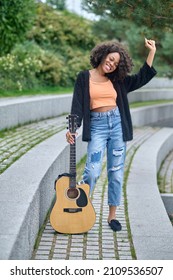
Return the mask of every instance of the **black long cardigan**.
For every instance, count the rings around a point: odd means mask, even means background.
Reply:
[[[122,82],[118,81],[112,83],[117,93],[117,98],[116,102],[118,107],[120,111],[122,127],[123,135],[123,141],[129,141],[133,139],[133,132],[132,123],[127,94],[141,87],[149,82],[157,73],[155,69],[151,67],[145,62],[137,74],[127,76]],[[71,114],[75,114],[78,115],[78,127],[80,127],[83,119],[83,126],[82,141],[91,141],[90,124],[90,105],[89,82],[89,70],[84,70],[86,71],[81,71],[78,75],[75,83],[73,96],[71,110]]]

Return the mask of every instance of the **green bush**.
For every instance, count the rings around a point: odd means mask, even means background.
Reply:
[[[59,57],[56,53],[51,50],[45,50],[38,45],[32,41],[28,42],[26,40],[25,44],[19,45],[16,46],[12,53],[13,54],[21,61],[25,61],[27,57],[28,57],[34,61],[38,61],[38,67],[33,68],[32,71],[32,75],[28,75],[28,80],[32,79],[34,77],[35,81],[37,81],[37,84],[49,86],[59,85],[63,75],[63,67],[64,63],[63,58]]]
[[[16,46],[12,53],[6,56],[0,57],[0,76],[1,90],[19,90],[35,88],[39,86],[72,86],[76,78],[77,73],[81,70],[90,67],[89,60],[89,53],[76,49],[72,50],[71,48],[67,50],[64,56],[61,55],[50,50],[45,50],[40,47],[36,44],[32,42],[26,42],[25,44]]]
[[[64,64],[62,59],[57,56],[57,55],[50,51],[42,50],[42,51],[39,58],[41,60],[42,64],[42,66],[39,73],[37,73],[37,77],[43,85],[54,86],[58,85],[62,85],[63,73],[64,72],[63,67]]]
[[[42,67],[37,76],[43,85],[56,86],[58,85],[63,86],[73,86],[77,73],[81,70],[90,67],[89,58],[89,51],[94,47],[98,40],[97,36],[92,33],[91,22],[81,17],[66,11],[57,11],[48,6],[42,4],[38,6],[36,23],[32,30],[28,34],[28,40],[34,41],[42,50],[42,54],[38,57],[42,62]]]
[[[42,83],[43,84],[51,86],[69,86],[73,85],[76,78],[77,73],[83,69],[86,69],[86,67],[89,67],[89,53],[85,54],[79,50],[74,50],[73,52],[73,56],[71,57],[70,55],[63,57],[57,54],[50,51],[43,51],[42,55],[38,58],[42,61],[42,66],[39,73],[37,73],[37,77]]]
[[[98,40],[96,36],[94,36],[91,30],[91,22],[83,18],[66,11],[58,11],[44,4],[39,3],[37,10],[37,17],[34,26],[28,34],[27,39],[23,44],[19,44],[14,47],[11,53],[0,58],[0,76],[1,90],[20,90],[38,87],[51,86],[64,86],[66,87],[73,86],[76,76],[79,71],[90,67],[89,60],[89,51],[95,45]]]
[[[87,50],[95,45],[96,39],[91,30],[91,22],[81,17],[69,12],[65,11],[58,11],[44,4],[39,4],[37,11],[37,18],[34,26],[32,30],[28,34],[28,39],[33,40],[39,45],[43,48],[50,50],[51,48],[55,51],[59,51],[63,52],[64,48],[67,46],[76,47],[85,50]]]
[[[28,55],[22,57],[12,54],[8,54],[5,56],[0,57],[0,78],[1,90],[17,90],[17,89],[21,91],[24,89],[28,88],[32,88],[38,84],[37,78],[35,77],[36,73],[40,71],[41,66],[41,61],[35,57]]]

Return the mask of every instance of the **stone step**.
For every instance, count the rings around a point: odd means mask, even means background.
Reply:
[[[137,259],[147,260],[152,259],[173,259],[173,232],[172,225],[169,219],[158,189],[157,180],[157,173],[164,159],[173,149],[173,128],[162,128],[140,146],[136,153],[131,166],[127,187],[127,194],[129,217],[133,242],[136,253]]]
[[[0,259],[29,259],[32,253],[32,249],[39,229],[43,223],[48,210],[52,202],[54,194],[54,181],[58,175],[69,169],[68,160],[69,162],[69,146],[65,139],[65,134],[66,130],[62,130],[57,133],[54,130],[58,123],[62,125],[62,118],[52,122],[48,119],[46,128],[40,124],[33,129],[34,133],[38,131],[37,138],[40,142],[40,131],[44,131],[47,139],[41,143],[35,146],[22,156],[3,172],[0,177]],[[85,143],[80,142],[81,134],[79,130],[79,136],[77,140],[79,143],[79,149],[77,152],[77,161],[79,161],[86,151],[85,148]],[[50,130],[54,135],[48,138],[45,131]],[[33,138],[27,134],[27,140],[29,139],[32,144]],[[20,140],[17,132],[16,137]],[[5,138],[0,139],[4,142]]]
[[[25,124],[31,122],[49,118],[55,117],[64,113],[70,112],[72,96],[72,94],[64,94],[60,95],[36,96],[32,97],[24,96],[26,97],[6,98],[0,98],[0,130],[14,127]],[[152,86],[146,87],[141,88],[141,89],[134,92],[128,94],[129,102],[145,101],[165,99],[163,100],[172,100],[173,86],[172,88],[168,86],[164,88],[158,87],[153,88]],[[144,124],[147,125],[148,123]]]
[[[0,130],[7,129],[5,128],[10,128],[25,124],[31,122],[38,121],[44,119],[56,117],[65,113],[68,114],[71,106],[72,94],[63,94],[61,95],[56,95],[40,96],[28,97],[4,98],[0,99]]]

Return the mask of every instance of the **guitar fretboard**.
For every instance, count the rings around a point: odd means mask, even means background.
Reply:
[[[75,175],[71,177],[70,178],[70,187],[76,187],[76,142],[75,135],[73,135],[74,140],[74,144],[70,144],[70,174]]]

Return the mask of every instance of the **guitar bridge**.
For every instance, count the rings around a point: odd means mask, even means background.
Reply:
[[[63,211],[69,213],[73,213],[82,212],[82,208],[64,208]]]

